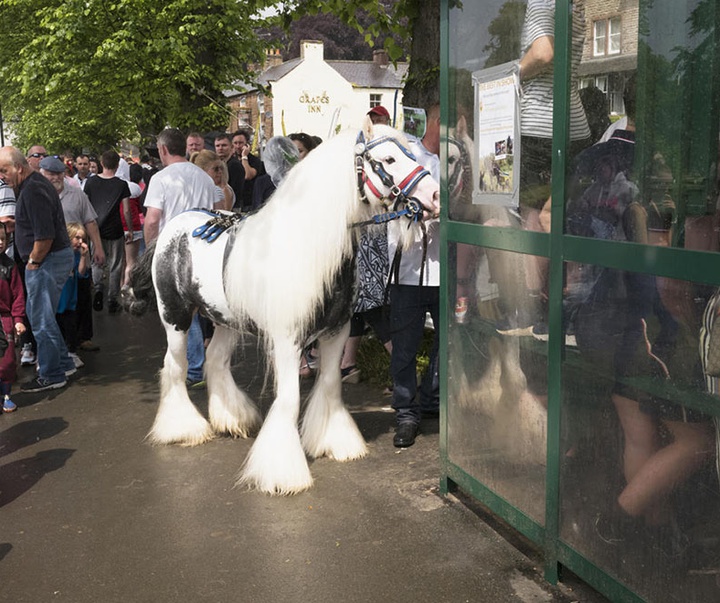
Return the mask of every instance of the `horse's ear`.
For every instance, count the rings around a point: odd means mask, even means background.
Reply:
[[[362,129],[366,140],[370,141],[373,137],[373,124],[369,116],[366,115],[363,122]]]
[[[458,139],[461,139],[468,136],[467,127],[467,122],[465,116],[461,115],[458,120],[456,130],[456,135]]]

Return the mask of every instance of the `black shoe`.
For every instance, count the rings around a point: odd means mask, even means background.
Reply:
[[[393,446],[400,448],[406,448],[412,446],[415,442],[418,432],[418,425],[410,422],[405,422],[400,424],[396,427],[395,434],[393,441]]]
[[[27,393],[38,392],[55,389],[59,389],[64,387],[68,384],[66,380],[58,382],[50,382],[47,380],[40,377],[36,377],[30,381],[21,384],[20,388],[21,392]]]
[[[103,303],[103,291],[98,291],[94,294],[93,303],[93,309],[97,311],[102,311],[104,306]]]
[[[108,303],[108,313],[110,314],[114,314],[118,313],[122,310],[121,306],[117,301],[111,300]]]

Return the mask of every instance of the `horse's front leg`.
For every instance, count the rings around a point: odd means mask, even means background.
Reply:
[[[147,437],[154,444],[167,444],[176,443],[188,446],[199,445],[212,438],[213,434],[209,424],[198,411],[189,398],[186,385],[187,361],[187,332],[177,331],[173,325],[163,323],[166,330],[168,346],[161,372],[161,393],[160,402],[154,423]]]
[[[340,364],[344,346],[348,336],[350,324],[348,323],[339,333],[331,337],[320,337],[320,369],[303,418],[301,432],[303,446],[308,455],[314,458],[326,456],[342,462],[363,457],[367,454],[366,444],[355,422],[342,402],[342,390]]]
[[[298,431],[298,422],[300,401],[298,367],[302,348],[290,337],[274,337],[272,341],[277,394],[266,419],[249,453],[238,480],[238,485],[246,485],[266,493],[286,495],[293,494],[309,489],[313,482]]]
[[[261,418],[255,405],[245,393],[237,387],[230,370],[230,362],[237,338],[236,332],[220,325],[216,325],[214,334],[207,350],[205,368],[206,377],[208,386],[209,408],[209,419],[214,430],[218,433],[227,433],[233,436],[247,437],[251,431],[261,423]]]

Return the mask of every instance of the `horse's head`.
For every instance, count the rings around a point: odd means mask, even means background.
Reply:
[[[439,214],[439,185],[424,167],[420,165],[408,147],[407,141],[401,133],[387,126],[374,125],[368,120],[358,136],[355,149],[357,184],[362,201],[369,204],[378,204],[393,211],[408,210],[406,216],[413,218],[436,218]]]
[[[461,116],[455,129],[450,131],[448,139],[448,191],[450,203],[471,203],[472,187],[472,161],[470,157],[470,152],[472,148],[472,141],[467,130],[467,123],[465,117]]]

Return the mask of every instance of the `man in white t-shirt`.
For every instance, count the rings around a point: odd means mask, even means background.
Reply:
[[[215,186],[211,177],[203,170],[185,158],[186,141],[182,133],[176,129],[166,129],[157,138],[158,152],[164,169],[154,175],[150,181],[144,204],[146,211],[144,237],[147,245],[154,241],[167,222],[181,212],[195,208],[213,209],[215,205]]]
[[[189,162],[185,157],[186,145],[185,137],[180,130],[169,128],[160,133],[157,139],[158,152],[164,168],[152,177],[149,183],[145,200],[146,214],[144,229],[144,237],[147,246],[155,240],[168,221],[180,213],[190,209],[213,209],[215,205],[215,185],[211,177],[199,167]],[[204,387],[203,367],[205,358],[202,331],[197,313],[189,329],[187,355],[188,363],[187,386],[192,387]],[[216,207],[221,208],[221,202]]]

